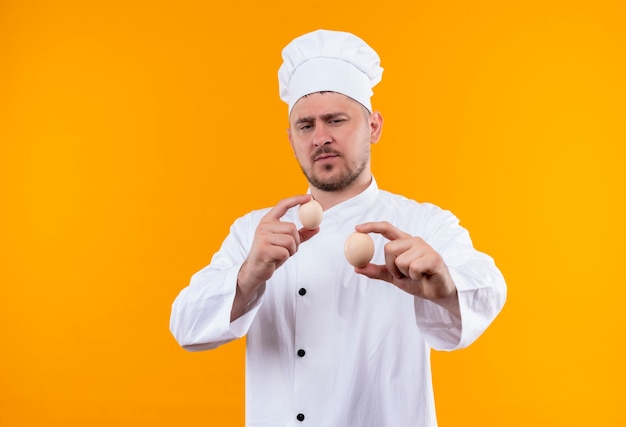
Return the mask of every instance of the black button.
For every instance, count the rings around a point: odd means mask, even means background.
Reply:
[[[300,413],[296,415],[298,416],[296,417],[298,421],[303,421],[305,418],[304,414]]]
[[[298,295],[304,296],[306,293],[307,292],[305,288],[300,288],[298,292],[300,294]]]
[[[298,356],[300,357],[304,357],[306,353],[303,349],[299,349],[297,352]]]

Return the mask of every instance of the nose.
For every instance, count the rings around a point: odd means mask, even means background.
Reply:
[[[317,125],[314,132],[313,137],[313,142],[315,146],[321,146],[332,143],[332,138],[326,126],[322,125]]]

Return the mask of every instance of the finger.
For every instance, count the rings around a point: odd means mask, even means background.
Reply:
[[[255,239],[262,241],[270,238],[275,235],[285,235],[291,237],[298,245],[300,242],[300,236],[296,228],[295,224],[288,222],[274,221],[272,222],[260,222],[257,227]]]
[[[356,267],[354,270],[356,273],[365,275],[369,278],[383,280],[390,283],[393,283],[393,277],[390,273],[385,265],[376,265],[371,263],[363,267]]]
[[[275,234],[268,236],[267,243],[271,246],[287,249],[289,256],[293,256],[297,251],[299,243],[292,235],[284,234]],[[297,236],[298,241],[300,236]]]
[[[300,236],[294,223],[275,221],[273,222],[260,222],[257,228],[251,250],[251,255],[256,259],[260,259],[267,260],[269,255],[268,250],[273,246],[283,246],[291,256],[295,253],[300,243]]]
[[[289,209],[298,205],[303,204],[311,200],[313,197],[309,194],[304,195],[299,195],[280,200],[260,221],[278,221]]]
[[[420,284],[407,278],[397,279],[392,276],[384,265],[378,265],[370,264],[362,268],[355,268],[355,272],[366,276],[372,279],[377,279],[385,281],[412,295],[419,295],[420,289]]]
[[[292,256],[294,252],[290,251],[289,248],[282,245],[271,245],[266,248],[266,255],[268,258],[267,262],[276,264],[281,265],[285,262]]]
[[[382,221],[378,222],[369,222],[361,224],[356,226],[356,230],[363,233],[371,233],[369,232],[377,233],[382,235],[386,238],[390,240],[394,240],[411,237],[411,235],[399,229],[390,223],[386,221]]]
[[[389,252],[393,253],[398,256],[404,253],[414,253],[414,254],[422,252],[428,247],[426,243],[420,238],[416,237],[410,236],[394,240],[391,240],[385,244],[385,250]]]
[[[411,268],[423,265],[423,258],[429,253],[428,251],[429,247],[423,243],[422,239],[416,238],[407,239],[388,242],[385,247],[385,252],[389,252],[394,258],[395,265],[404,276],[411,277]]]
[[[288,249],[284,246],[271,244],[264,244],[252,250],[247,257],[247,261],[250,261],[248,265],[254,267],[258,272],[258,268],[267,269],[269,265],[272,265],[271,270],[273,272],[277,265],[281,265],[283,263],[291,256]],[[266,274],[260,274],[264,276]]]
[[[418,245],[417,249],[414,245],[420,241],[415,238],[410,237],[396,240],[392,240],[386,243],[384,247],[384,251],[385,263],[391,274],[395,277],[399,279],[409,276],[409,270],[408,266],[413,258],[420,256],[420,250]]]
[[[311,230],[305,228],[301,228],[298,232],[300,240],[300,244],[308,240],[314,236],[315,235],[319,233],[320,230],[319,226],[318,228]]]
[[[398,254],[392,251],[388,250],[389,244],[385,245],[384,255],[385,261],[385,265],[390,274],[394,277],[399,279],[405,277],[406,277],[407,271],[402,271],[398,265],[397,265],[396,261]]]
[[[295,238],[298,231],[294,223],[289,222],[275,221],[267,221],[265,222],[260,222],[257,227],[257,234],[286,234],[291,235]]]
[[[409,271],[408,276],[415,280],[421,280],[422,276],[431,276],[439,273],[444,265],[442,258],[437,254],[433,252],[429,253],[426,253],[419,257],[413,259],[408,263],[407,267]]]

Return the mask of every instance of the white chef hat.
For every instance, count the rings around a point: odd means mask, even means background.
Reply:
[[[370,99],[373,93],[372,88],[381,81],[383,69],[380,65],[380,59],[377,53],[361,39],[351,33],[325,30],[318,30],[303,35],[290,42],[282,51],[283,62],[278,72],[280,98],[289,105],[289,114],[295,104],[302,96],[321,91],[334,91],[348,96],[365,106],[368,110],[372,111]]]

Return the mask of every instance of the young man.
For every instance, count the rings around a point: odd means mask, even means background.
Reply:
[[[380,140],[383,118],[370,107],[371,88],[380,81],[382,73],[378,56],[364,41],[349,33],[319,30],[294,39],[283,51],[284,62],[279,71],[280,96],[289,106],[289,142],[310,185],[308,194],[286,198],[270,209],[258,210],[236,220],[222,246],[209,265],[195,275],[173,304],[170,329],[181,345],[188,350],[208,350],[247,334],[246,383],[246,420],[248,426],[436,426],[429,357],[430,349],[452,350],[470,345],[488,326],[503,307],[507,292],[504,280],[490,257],[474,250],[467,232],[453,215],[430,204],[422,204],[379,189],[370,169],[370,145]],[[373,236],[376,253],[371,263],[361,268],[350,267],[343,254],[344,239],[355,230]],[[324,208],[323,221],[314,231],[302,228],[296,209],[313,197]]]

